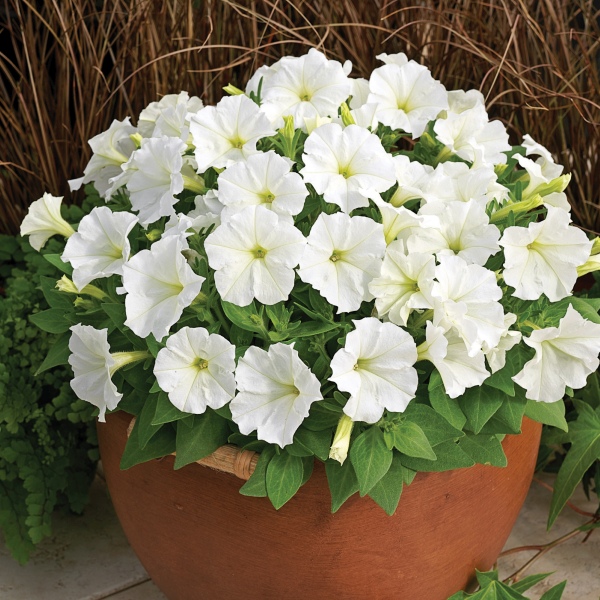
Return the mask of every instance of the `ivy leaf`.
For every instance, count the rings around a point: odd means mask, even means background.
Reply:
[[[190,416],[191,428],[181,420],[177,422],[176,451],[176,456],[174,468],[177,469],[194,462],[209,455],[222,445],[226,444],[229,433],[229,426],[227,421],[208,408],[204,414]]]
[[[383,434],[380,428],[376,425],[370,427],[358,436],[351,445],[349,453],[350,462],[351,461],[359,483],[359,489],[361,496],[367,494],[372,488],[387,472],[390,467],[392,460],[392,452],[385,443]]]
[[[565,406],[562,400],[557,402],[549,403],[540,402],[529,400],[526,405],[525,410],[525,415],[535,421],[558,428],[566,432],[570,429],[565,419]]]
[[[540,600],[560,600],[562,597],[564,591],[567,584],[566,579],[544,593],[540,598]]]
[[[253,473],[250,478],[239,490],[240,494],[253,497],[267,497],[266,477],[267,469],[269,463],[275,454],[275,450],[274,446],[267,446],[260,454],[257,464]]]
[[[58,366],[68,364],[68,359],[70,355],[69,342],[71,336],[71,332],[66,332],[59,337],[57,339],[50,349],[44,360],[34,375],[36,376],[49,369]]]
[[[433,409],[442,416],[455,428],[462,430],[467,421],[467,419],[456,400],[452,399],[447,395],[440,375],[438,371],[434,370],[431,375],[428,386],[429,396],[429,400]]]
[[[500,442],[495,435],[484,435],[486,434],[476,435],[468,434],[458,442],[461,449],[477,463],[486,464],[494,466],[503,467],[507,465],[507,460]]]
[[[467,389],[465,393],[458,398],[459,405],[463,413],[467,419],[466,425],[473,433],[478,434],[484,426],[498,410],[502,404],[505,396],[503,393],[493,388],[482,386]]]
[[[271,459],[267,467],[266,474],[266,488],[269,499],[273,505],[277,510],[293,497],[303,483],[304,475],[304,467],[302,457],[292,456],[284,450]]]
[[[392,430],[384,433],[384,438],[389,449],[395,448],[407,456],[436,460],[437,457],[421,427],[415,423],[410,421],[405,421]]]
[[[393,515],[397,507],[402,493],[404,480],[404,469],[398,454],[394,454],[389,470],[375,485],[369,492],[369,496],[389,515]]]
[[[326,473],[332,501],[331,508],[331,512],[335,513],[350,496],[359,491],[359,487],[358,480],[351,462],[347,459],[342,466],[337,461],[331,460],[326,460],[325,465]]]
[[[511,585],[512,589],[520,593],[524,592],[545,579],[553,573],[544,573],[542,574],[536,574],[528,576]]]
[[[556,478],[548,521],[548,528],[550,528],[590,466],[600,457],[600,407],[595,410],[583,402],[575,400],[575,405],[579,414],[577,419],[569,424],[569,439],[572,445],[567,453]]]

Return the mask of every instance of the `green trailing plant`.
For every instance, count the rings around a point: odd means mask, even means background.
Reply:
[[[46,278],[53,282],[57,271],[21,238],[0,236],[0,530],[11,553],[21,563],[25,563],[36,544],[51,534],[51,517],[55,509],[64,508],[76,513],[81,513],[88,499],[88,490],[93,477],[98,456],[93,421],[93,407],[76,398],[69,385],[70,368],[63,367],[34,376],[56,338],[55,334],[39,330],[30,317],[48,308],[41,287]],[[82,213],[79,208],[71,208],[71,214]],[[53,293],[45,286],[46,294]]]

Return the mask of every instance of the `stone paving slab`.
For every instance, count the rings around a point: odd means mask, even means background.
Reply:
[[[21,567],[13,560],[0,542],[0,600],[167,600],[153,584],[128,545],[114,513],[103,481],[97,478],[93,485],[90,504],[83,517],[56,516],[53,524],[54,536],[42,543],[27,566]],[[584,545],[575,539],[555,548],[533,566],[530,573],[556,571],[547,582],[540,584],[527,593],[533,600],[537,600],[547,588],[564,579],[569,580],[563,600],[600,600],[600,531],[596,530]],[[547,543],[582,524],[586,519],[567,508],[548,534],[545,527],[550,501],[551,493],[540,484],[534,482],[506,548],[526,545]],[[522,553],[499,559],[501,577],[506,577],[518,569],[533,553]],[[575,504],[584,510],[593,511],[596,507],[593,502],[586,501],[582,491],[578,490],[574,498]],[[551,478],[544,476],[544,481],[551,483]]]

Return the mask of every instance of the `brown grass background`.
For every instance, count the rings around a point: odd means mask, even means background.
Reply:
[[[519,142],[523,132],[547,146],[573,176],[569,191],[575,221],[589,231],[600,231],[600,0],[425,0],[409,2],[386,0],[203,0],[0,0],[0,231],[15,233],[28,205],[46,191],[77,201],[68,191],[66,180],[80,175],[91,154],[86,140],[109,127],[112,120],[130,115],[135,119],[142,108],[162,95],[185,89],[211,103],[222,97],[221,88],[230,82],[242,87],[253,70],[286,54],[300,55],[315,45],[331,58],[352,60],[356,76],[367,76],[377,64],[376,54],[403,51],[426,66],[450,89],[479,88],[487,98],[489,113],[507,123],[513,144]]]

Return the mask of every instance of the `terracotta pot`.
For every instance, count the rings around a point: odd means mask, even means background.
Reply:
[[[324,470],[318,462],[310,480],[290,502],[276,512],[266,498],[248,498],[237,493],[243,481],[233,476],[196,464],[173,471],[173,456],[143,464],[123,472],[119,468],[130,417],[122,412],[107,416],[107,423],[98,425],[100,448],[108,486],[117,513],[131,545],[157,586],[172,600],[332,600],[443,600],[469,583],[475,569],[488,570],[493,564],[507,539],[526,496],[534,470],[542,426],[525,418],[522,435],[505,437],[504,448],[508,458],[507,468],[480,466],[443,473],[419,474],[404,491],[396,514],[390,518],[371,499],[354,496],[333,516],[330,512],[330,498]]]

